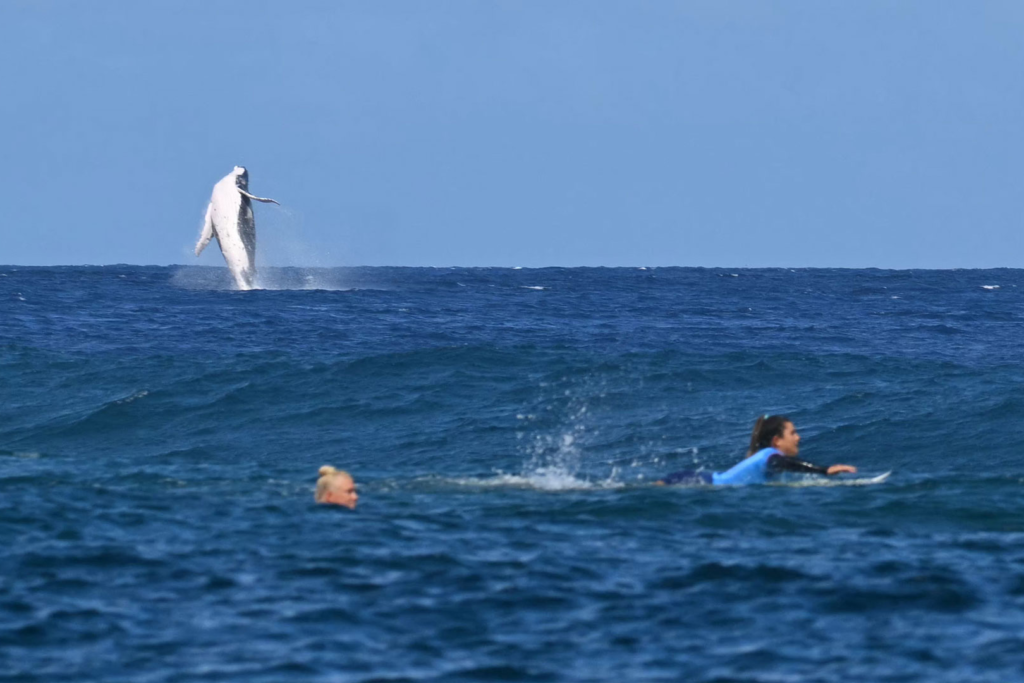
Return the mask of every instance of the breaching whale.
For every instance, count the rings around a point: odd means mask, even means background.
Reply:
[[[250,200],[279,204],[276,200],[254,196],[248,192],[248,172],[244,167],[236,166],[233,171],[215,184],[205,217],[202,233],[194,251],[197,257],[215,235],[227,265],[239,289],[248,290],[253,288],[256,274],[255,265],[256,240],[254,218]]]

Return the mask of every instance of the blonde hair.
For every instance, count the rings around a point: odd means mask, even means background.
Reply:
[[[319,468],[319,478],[316,484],[315,495],[316,502],[321,502],[333,485],[336,478],[341,477],[345,477],[352,480],[351,474],[343,470],[339,470],[329,465],[325,465]]]

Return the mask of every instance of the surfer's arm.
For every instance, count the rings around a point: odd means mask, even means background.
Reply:
[[[852,473],[856,473],[856,468],[848,465],[833,465],[826,468],[792,457],[777,454],[770,457],[767,464],[769,471],[773,473],[784,472],[793,472],[807,474],[831,475],[845,472]]]
[[[254,200],[265,203],[272,203],[276,204],[280,206],[280,203],[273,199],[269,198],[263,198],[255,196],[240,188],[238,188],[239,193],[249,198],[249,199]]]
[[[205,216],[203,229],[199,240],[195,248],[195,255],[198,257],[211,240],[214,234],[212,216],[212,201],[208,206]]]
[[[818,466],[808,462],[799,460],[794,457],[789,457],[779,454],[775,454],[770,457],[767,463],[768,470],[773,473],[784,472],[792,472],[808,474],[819,474],[824,475],[828,474],[828,468]]]

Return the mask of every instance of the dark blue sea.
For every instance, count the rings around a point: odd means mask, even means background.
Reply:
[[[347,269],[263,271],[264,291],[235,292],[224,269],[131,266],[44,268],[0,267],[0,682],[699,681],[928,681],[1003,683],[1024,678],[1024,271],[732,270],[688,268],[550,269]],[[801,458],[860,467],[858,476],[739,488],[652,486],[657,477],[677,469],[723,470],[742,458],[754,418],[765,412],[788,414],[803,436]],[[362,492],[357,511],[313,505],[313,485],[323,463],[352,471]],[[858,485],[858,477],[891,472],[881,485]]]

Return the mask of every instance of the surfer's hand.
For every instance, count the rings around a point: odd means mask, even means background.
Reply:
[[[828,475],[832,475],[840,473],[856,473],[858,468],[851,466],[847,465],[837,464],[838,465],[833,465],[828,468],[827,473]]]

